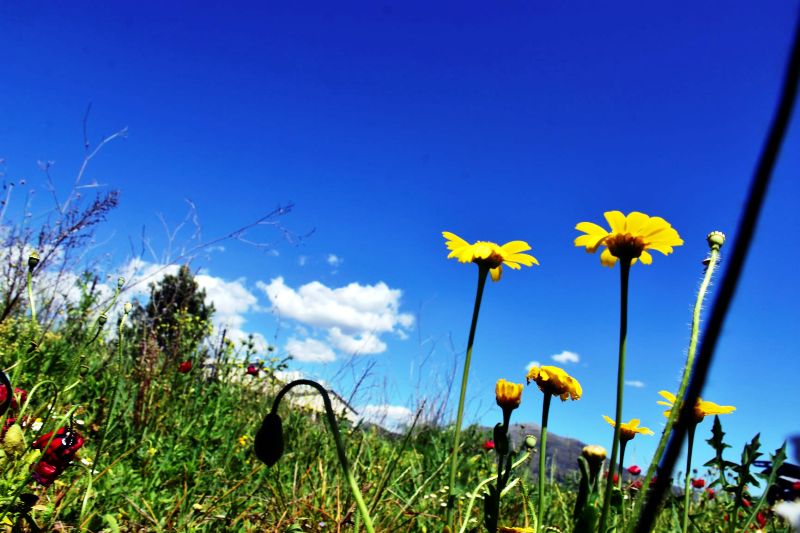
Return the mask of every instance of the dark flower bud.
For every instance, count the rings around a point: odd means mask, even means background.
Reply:
[[[125,278],[123,277],[118,277],[117,283],[117,287],[120,289],[124,286],[125,282]]]
[[[29,272],[32,272],[39,263],[40,259],[39,255],[37,251],[32,251],[28,259],[28,266]]]
[[[98,320],[98,324],[101,326],[105,325],[108,319],[107,315],[104,313],[103,313],[99,315]]]
[[[270,412],[264,419],[261,426],[255,435],[254,444],[254,450],[257,457],[269,467],[277,463],[284,451],[284,442],[281,417],[276,413]]]
[[[496,452],[501,455],[507,455],[509,450],[509,444],[507,435],[505,429],[502,424],[498,423],[494,428],[493,440],[494,440]]]

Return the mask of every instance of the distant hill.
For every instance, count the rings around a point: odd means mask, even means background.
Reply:
[[[579,440],[560,436],[548,431],[546,455],[548,470],[555,460],[556,467],[555,476],[556,480],[563,481],[573,477],[578,470],[577,460],[585,444]],[[514,449],[519,449],[526,436],[530,434],[537,438],[537,451],[531,459],[530,464],[530,471],[534,476],[538,476],[539,464],[538,448],[540,433],[540,425],[531,423],[529,424],[512,424],[510,428],[511,443]]]

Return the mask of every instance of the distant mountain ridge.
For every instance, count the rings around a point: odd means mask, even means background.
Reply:
[[[579,470],[577,460],[585,444],[579,440],[557,435],[548,430],[546,456],[548,472],[545,474],[549,476],[549,470],[555,461],[555,479],[560,482],[570,478]],[[523,424],[512,424],[509,431],[511,442],[513,449],[519,449],[527,435],[532,435],[537,438],[537,448],[529,463],[530,473],[538,477],[539,463],[540,425],[532,423]],[[491,427],[486,429],[491,433]]]

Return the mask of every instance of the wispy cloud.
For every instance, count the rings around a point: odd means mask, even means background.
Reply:
[[[643,388],[645,387],[645,383],[639,380],[625,380],[625,385],[636,388]]]
[[[526,365],[526,372],[531,371],[529,370],[533,367],[540,367],[541,365],[542,364],[538,361],[535,360],[530,362]]]
[[[335,268],[339,266],[343,263],[343,259],[334,254],[329,254],[326,259],[327,263],[331,266]]]
[[[577,353],[565,350],[560,353],[551,356],[552,360],[562,364],[572,363],[576,364],[580,361],[580,357]]]

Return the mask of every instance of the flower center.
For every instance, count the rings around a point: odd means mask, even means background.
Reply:
[[[645,248],[645,241],[640,237],[635,236],[627,234],[614,234],[605,239],[605,243],[612,255],[621,259],[632,259],[640,257],[641,253]]]
[[[504,258],[499,251],[499,247],[494,243],[478,241],[474,246],[474,257],[473,262],[480,265],[493,269],[503,264]]]

